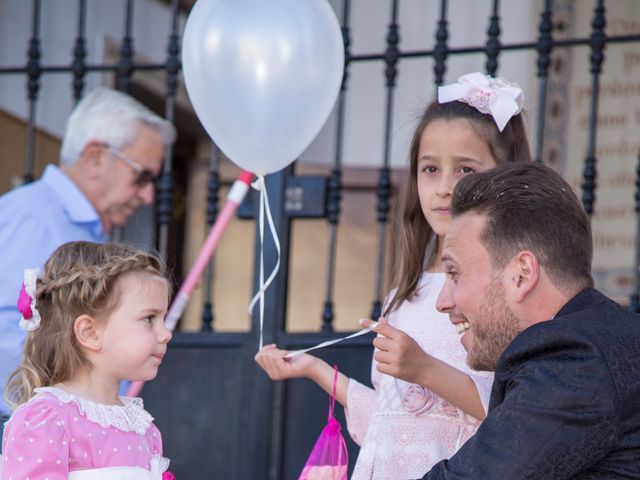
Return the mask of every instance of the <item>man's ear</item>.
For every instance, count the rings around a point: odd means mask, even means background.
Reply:
[[[91,139],[85,146],[81,153],[77,163],[80,165],[90,178],[95,178],[104,165],[105,160],[105,145],[102,143]]]
[[[513,294],[513,298],[517,303],[521,303],[536,286],[538,283],[540,275],[540,265],[536,256],[530,251],[525,250],[519,252],[511,261],[508,266],[508,283]]]
[[[101,336],[98,322],[94,317],[84,314],[77,317],[74,322],[74,334],[80,346],[90,351],[96,352],[101,349]]]

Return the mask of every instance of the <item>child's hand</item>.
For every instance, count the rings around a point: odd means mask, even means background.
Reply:
[[[374,355],[374,359],[378,362],[377,371],[412,383],[423,384],[422,378],[428,373],[431,357],[407,334],[389,325],[385,318],[381,317],[379,323],[372,330],[380,335],[373,340],[374,347],[379,350]],[[369,319],[359,321],[366,328],[375,322]]]
[[[300,354],[290,358],[284,358],[288,351],[279,349],[274,344],[264,346],[255,356],[254,359],[272,380],[281,380],[302,377],[308,377],[312,366],[315,362],[316,358],[308,354]]]

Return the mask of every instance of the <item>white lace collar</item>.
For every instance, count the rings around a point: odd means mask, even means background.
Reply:
[[[56,387],[43,387],[33,389],[36,394],[48,393],[53,395],[62,402],[66,403],[73,402],[78,406],[80,413],[86,417],[87,419],[104,427],[114,427],[122,431],[129,432],[135,432],[139,434],[144,434],[152,423],[153,417],[143,408],[143,402],[141,398],[125,397],[119,397],[123,404],[122,406],[101,404],[82,398]]]

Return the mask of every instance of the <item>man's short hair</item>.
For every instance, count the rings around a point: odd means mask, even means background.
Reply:
[[[487,220],[480,238],[490,255],[493,268],[502,269],[519,251],[528,250],[534,254],[557,288],[592,287],[591,266],[593,250],[590,220],[569,184],[553,169],[540,164],[527,163],[507,163],[486,171],[463,178],[454,189],[451,209],[453,218],[469,212],[485,215]]]
[[[61,164],[72,164],[77,161],[87,144],[91,141],[103,142],[121,150],[136,140],[140,127],[147,126],[159,134],[165,144],[170,144],[174,141],[176,134],[175,129],[171,123],[154,113],[145,106],[131,97],[121,92],[107,88],[101,87],[92,91],[83,97],[69,117],[61,150]]]

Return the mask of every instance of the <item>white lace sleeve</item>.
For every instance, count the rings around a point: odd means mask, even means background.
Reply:
[[[349,381],[347,395],[347,405],[345,409],[345,414],[347,422],[347,428],[353,440],[359,445],[361,445],[376,407],[377,393],[375,390],[360,383],[355,380],[351,379]]]

